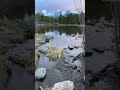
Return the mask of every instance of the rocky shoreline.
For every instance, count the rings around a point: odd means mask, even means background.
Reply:
[[[36,69],[35,74],[36,72],[36,78],[37,78],[35,82],[36,90],[38,90],[41,88],[43,88],[45,90],[74,90],[83,90],[85,89],[84,82],[84,77],[85,71],[84,60],[82,56],[83,52],[84,52],[82,42],[82,36],[78,35],[74,36],[65,36],[55,37],[46,35],[36,34],[36,43],[35,41],[36,49]],[[39,80],[38,78],[39,76]]]
[[[114,30],[114,25],[109,22],[101,20],[100,21],[96,23],[93,25],[86,25],[86,33],[85,31],[86,39],[85,53],[86,55],[85,59],[86,61],[86,72],[85,76],[87,77],[85,81],[86,83],[86,89],[89,90],[110,90],[108,89],[114,90],[113,87],[115,87],[113,83],[113,82],[117,82],[112,78],[117,78],[115,77],[109,76],[114,73],[112,69],[113,67],[113,65],[116,61],[117,60],[111,49],[113,45],[112,39],[113,35],[112,30]],[[116,87],[118,87],[117,85],[116,83]]]

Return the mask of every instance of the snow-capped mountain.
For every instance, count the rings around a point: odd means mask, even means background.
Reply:
[[[78,12],[76,11],[71,10],[67,10],[65,13],[65,15],[72,14],[70,13],[78,14]]]
[[[52,16],[52,13],[45,11],[47,10],[43,10],[40,12],[38,12],[39,15],[50,16]]]
[[[77,11],[69,10],[65,11],[61,10],[57,10],[53,12],[47,12],[46,10],[43,10],[37,14],[41,14],[45,16],[49,16],[57,18],[58,17],[61,15],[67,15],[73,13],[77,14],[78,12]]]
[[[65,13],[65,11],[59,10],[58,10],[54,12],[53,17],[57,18],[58,17],[61,15],[64,15]]]

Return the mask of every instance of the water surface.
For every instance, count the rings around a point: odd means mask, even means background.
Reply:
[[[82,28],[73,26],[63,26],[59,27],[46,27],[48,28],[42,27],[37,29],[37,32],[40,34],[42,34],[54,36],[68,35],[73,35],[80,34],[78,35],[82,34]]]

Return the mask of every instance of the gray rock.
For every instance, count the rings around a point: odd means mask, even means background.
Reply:
[[[29,39],[31,40],[28,40],[24,42],[23,43],[16,46],[16,47],[9,49],[7,53],[9,56],[11,60],[12,61],[19,64],[23,64],[27,59],[28,61],[28,57],[30,57],[31,53],[32,48],[33,49],[31,44],[31,42],[32,44],[34,39]]]
[[[105,30],[101,27],[100,29],[96,29],[96,32],[104,32]]]
[[[77,49],[71,50],[67,49],[66,52],[66,56],[70,56],[75,58],[76,57],[82,53],[83,53],[84,49],[83,51],[83,48],[79,48]]]
[[[51,89],[54,90],[73,90],[74,88],[74,83],[73,82],[68,80],[68,81],[59,82],[53,85],[55,86]]]
[[[43,79],[46,75],[46,68],[38,68],[35,72],[35,79]]]
[[[74,35],[76,34],[71,34],[72,37],[76,36]]]
[[[77,60],[73,62],[73,65],[77,66],[79,68],[83,68],[84,66],[84,64],[78,60]]]
[[[105,47],[95,47],[97,48],[92,48],[93,50],[99,53],[104,53],[105,49]]]
[[[93,52],[87,52],[86,50],[85,55],[86,57],[94,55],[93,54]]]
[[[73,62],[73,57],[66,57],[65,60],[68,64],[72,64]]]

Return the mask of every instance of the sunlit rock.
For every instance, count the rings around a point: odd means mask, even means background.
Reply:
[[[74,83],[71,81],[62,81],[64,82],[59,82],[53,85],[55,86],[51,89],[54,90],[73,90],[74,88]]]
[[[64,57],[64,49],[62,48],[57,48],[53,46],[48,46],[47,56],[52,58],[55,59],[60,59]]]
[[[42,79],[46,76],[46,72],[47,72],[46,68],[38,68],[35,72],[35,79]]]

